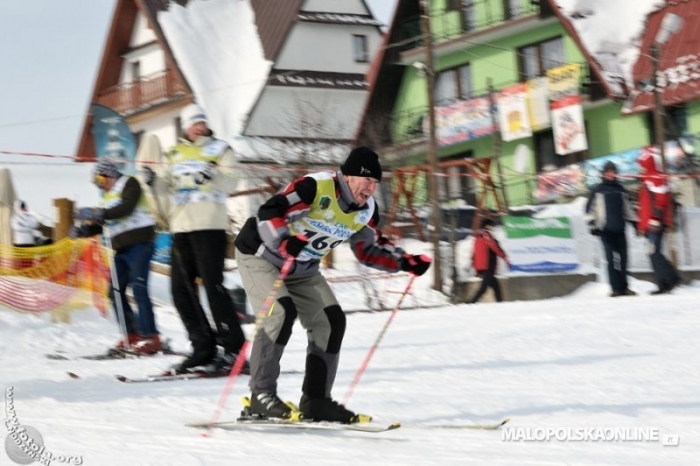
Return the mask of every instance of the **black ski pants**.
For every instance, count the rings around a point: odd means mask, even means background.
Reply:
[[[242,330],[235,305],[223,284],[223,274],[227,243],[225,230],[205,230],[173,234],[171,277],[171,290],[174,302],[195,351],[206,351],[220,344],[226,352],[238,353],[245,342],[245,336]],[[199,299],[196,282],[197,277],[201,278],[216,328],[216,335],[213,331]]]
[[[476,303],[486,292],[488,287],[492,288],[494,292],[495,296],[497,302],[502,302],[502,295],[500,285],[498,281],[495,276],[495,271],[486,270],[488,271],[478,272],[482,280],[481,284],[475,295],[469,303]]]

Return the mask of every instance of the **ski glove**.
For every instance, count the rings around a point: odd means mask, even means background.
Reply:
[[[78,220],[86,220],[93,221],[99,223],[103,223],[105,213],[105,209],[99,208],[85,207],[87,208],[79,208],[75,217]]]
[[[304,235],[298,235],[294,236],[290,236],[282,241],[279,248],[281,255],[285,258],[290,256],[297,257],[301,253],[303,249],[308,243],[308,238]]]
[[[143,182],[148,186],[153,186],[153,184],[155,180],[155,173],[150,167],[146,166],[141,168],[141,177]]]
[[[400,267],[402,271],[406,271],[418,276],[423,275],[427,271],[431,264],[431,258],[423,254],[419,255],[414,255],[406,254],[401,258],[400,263]]]
[[[201,185],[210,180],[215,176],[216,168],[216,162],[211,162],[208,164],[198,172],[194,174],[194,180],[196,185]]]
[[[651,233],[659,233],[662,229],[662,225],[660,221],[656,219],[650,219],[648,223],[648,231]]]

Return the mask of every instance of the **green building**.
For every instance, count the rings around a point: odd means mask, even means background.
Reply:
[[[686,183],[682,175],[694,170],[695,141],[692,137],[673,145],[679,136],[697,134],[700,130],[700,58],[684,59],[683,32],[692,33],[697,16],[690,12],[700,7],[700,0],[669,3],[660,9],[654,0],[617,0],[615,8],[598,11],[573,11],[574,0],[400,0],[382,49],[370,73],[371,91],[357,140],[378,149],[387,165],[395,169],[430,162],[429,83],[432,77],[436,128],[436,150],[438,162],[483,159],[492,159],[491,176],[508,207],[555,202],[585,193],[587,186],[599,180],[597,167],[610,158],[630,165],[624,172],[634,181],[636,153],[655,142],[654,109],[653,62],[648,51],[667,12],[683,16],[686,24],[663,44],[661,57],[657,61],[663,106],[656,107],[662,115],[666,155],[674,154],[673,174],[679,175],[678,190],[687,197],[686,203],[697,204],[694,183]],[[464,168],[454,167],[442,171],[439,200],[443,205],[464,202],[475,206],[480,190],[479,181]],[[626,4],[641,10],[636,23],[618,29],[641,34],[636,46],[606,42],[606,34],[622,22],[635,20],[634,15],[615,15]],[[416,203],[427,202],[427,187],[424,179],[416,185]],[[566,128],[577,121],[569,115],[578,116],[580,135],[567,139]],[[425,16],[429,18],[430,41],[424,39],[426,28]],[[510,91],[518,91],[510,101],[502,100]],[[429,16],[420,6],[429,3]],[[679,83],[688,89],[677,93]],[[429,47],[434,61],[428,64]],[[485,205],[496,207],[492,198]],[[523,131],[524,121],[531,131]]]

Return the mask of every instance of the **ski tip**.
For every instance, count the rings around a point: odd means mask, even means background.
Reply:
[[[401,427],[401,423],[399,422],[396,422],[389,424],[387,430],[391,430],[400,428]]]
[[[500,426],[502,426],[510,422],[510,418],[506,418],[501,421]]]
[[[127,377],[122,375],[116,375],[115,377],[118,381],[127,383],[131,381],[132,380]]]
[[[74,379],[80,379],[81,377],[77,374],[73,372],[67,372],[68,376]]]

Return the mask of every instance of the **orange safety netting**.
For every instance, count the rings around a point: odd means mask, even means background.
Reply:
[[[0,245],[0,306],[4,306],[23,312],[35,313],[52,312],[65,312],[89,306],[96,306],[104,316],[106,312],[110,274],[109,259],[106,249],[99,244],[96,239],[70,239],[66,238],[52,245],[28,248],[18,248],[7,245]]]

